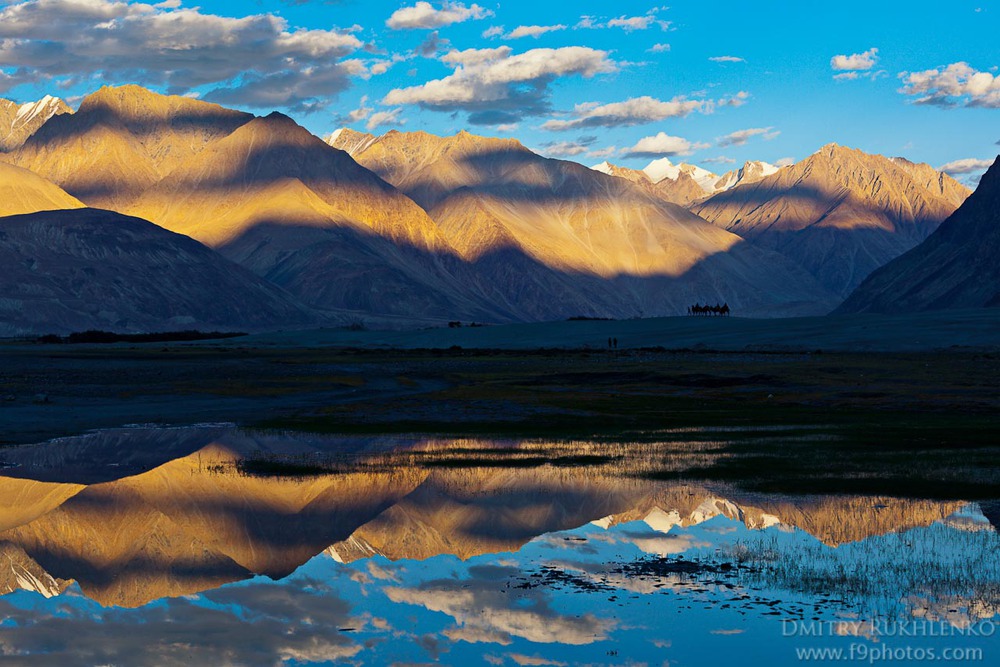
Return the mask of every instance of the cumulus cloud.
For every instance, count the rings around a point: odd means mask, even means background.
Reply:
[[[717,145],[721,147],[734,146],[742,146],[746,144],[751,137],[760,136],[766,140],[771,140],[777,137],[781,133],[778,131],[774,131],[771,126],[766,128],[752,128],[736,131],[717,139]]]
[[[793,165],[795,163],[795,159],[791,157],[783,157],[774,162],[774,165],[778,167],[784,167]]]
[[[647,49],[647,52],[654,53],[660,53],[669,52],[671,49],[671,45],[668,43],[658,43]]]
[[[740,57],[732,56],[720,56],[710,57],[709,60],[713,62],[722,63],[741,63],[746,62],[744,58]]]
[[[974,173],[988,169],[993,164],[994,160],[990,159],[983,159],[967,158],[951,161],[941,166],[938,170],[951,175],[960,175]]]
[[[519,26],[504,36],[508,39],[518,39],[526,37],[530,37],[537,38],[547,33],[557,31],[561,31],[567,29],[566,25],[559,24],[544,26],[537,25],[523,26]]]
[[[516,122],[525,117],[545,114],[550,111],[549,85],[560,77],[575,75],[589,77],[616,70],[616,63],[609,59],[607,52],[585,47],[573,47],[534,49],[515,55],[507,46],[493,49],[474,49],[450,52],[441,58],[442,62],[455,68],[455,72],[443,78],[429,81],[422,85],[391,90],[382,101],[387,106],[412,105],[439,111],[467,111],[471,124],[492,125]]]
[[[649,96],[644,96],[610,104],[586,103],[576,105],[573,113],[575,117],[570,120],[550,120],[541,125],[544,130],[561,131],[592,127],[609,127],[630,126],[645,123],[659,121],[669,118],[686,116],[695,111],[706,109],[706,103],[702,100],[690,100],[683,97],[676,97],[669,101],[662,101]]]
[[[963,106],[970,107],[1000,108],[1000,78],[988,72],[977,71],[965,62],[958,62],[947,66],[913,73],[904,72],[899,75],[904,84],[901,92],[907,95],[916,97],[913,103],[935,105],[945,107]]]
[[[366,124],[366,130],[372,131],[380,127],[392,125],[394,126],[403,125],[406,123],[405,119],[401,119],[402,108],[375,112],[371,114]]]
[[[693,143],[684,138],[668,135],[664,132],[659,132],[658,134],[640,139],[635,145],[622,151],[624,157],[633,157],[654,158],[691,155],[694,151],[707,148],[709,144],[699,143]]]
[[[185,94],[197,87],[216,85],[215,99],[250,106],[308,107],[320,105],[347,87],[353,71],[340,60],[363,46],[351,28],[324,30],[290,29],[285,19],[268,13],[235,18],[204,13],[199,9],[183,9],[176,3],[147,4],[109,0],[29,0],[7,4],[0,13],[0,89],[21,83],[54,82],[58,85],[71,85],[85,79],[112,81],[123,79],[146,85],[165,86],[170,93]]]
[[[837,71],[860,71],[871,70],[876,64],[878,60],[878,49],[874,47],[862,53],[847,55],[836,55],[830,60],[831,68]]]
[[[476,4],[467,7],[461,2],[444,2],[439,9],[427,1],[420,1],[409,7],[403,7],[395,11],[386,22],[387,27],[398,30],[409,29],[434,29],[474,19],[482,19],[493,15],[492,11],[487,10]]]

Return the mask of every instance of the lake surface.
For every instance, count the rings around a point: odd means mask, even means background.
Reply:
[[[255,433],[221,425],[176,429],[132,427],[0,451],[0,663],[19,665],[263,665],[360,664],[547,665],[788,665],[808,663],[915,664],[934,661],[997,665],[1000,653],[1000,503],[990,500],[924,500],[858,495],[776,495],[743,491],[739,485],[689,481],[662,474],[713,457],[716,445],[702,434],[687,444],[683,433],[636,443],[458,440],[418,437],[371,438]]]

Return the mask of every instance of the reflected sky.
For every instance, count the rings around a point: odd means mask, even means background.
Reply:
[[[720,664],[802,664],[798,651],[828,648],[854,652],[854,661],[887,649],[982,649],[986,665],[1000,654],[1000,640],[990,631],[1000,603],[1000,543],[988,504],[850,496],[794,497],[743,494],[737,488],[626,477],[601,464],[489,465],[479,445],[425,440],[345,439],[252,434],[220,428],[171,431],[129,429],[5,451],[0,489],[0,653],[4,664],[129,665],[485,664],[506,665],[610,664],[685,665]],[[352,454],[334,474],[304,474],[303,460],[328,452]],[[412,452],[471,450],[475,465],[444,465]],[[265,452],[265,461],[295,461],[299,474],[241,466]],[[921,637],[899,637],[898,628],[914,628]],[[536,442],[526,449],[535,456],[546,448]]]

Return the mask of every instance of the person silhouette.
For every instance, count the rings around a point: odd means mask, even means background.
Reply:
[[[615,337],[613,340],[614,349],[617,349],[618,347],[618,339]]]

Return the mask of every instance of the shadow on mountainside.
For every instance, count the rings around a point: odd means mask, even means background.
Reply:
[[[405,244],[394,243],[375,234],[348,227],[325,228],[263,221],[253,226],[219,249],[224,255],[317,307],[364,311],[385,315],[420,316],[493,322],[563,319],[574,316],[626,318],[684,314],[692,303],[728,303],[735,314],[746,316],[781,316],[827,313],[838,301],[806,273],[773,254],[742,242],[727,251],[707,256],[680,276],[619,274],[610,277],[549,267],[516,246],[497,248],[470,262],[450,253],[435,252]]]

